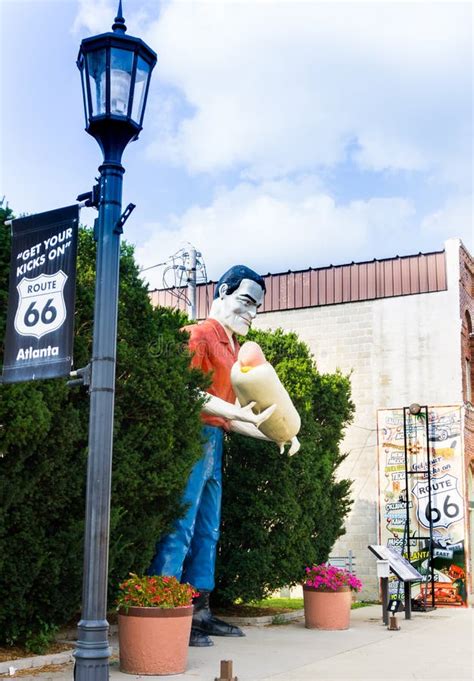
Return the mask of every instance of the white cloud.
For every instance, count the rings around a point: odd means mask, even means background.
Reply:
[[[79,0],[79,9],[72,28],[73,32],[78,32],[85,28],[91,34],[97,34],[105,32],[109,30],[115,16],[118,5],[110,0]]]
[[[72,32],[84,32],[91,35],[98,34],[110,31],[119,6],[118,0],[78,0],[78,11],[72,27]],[[123,14],[125,18],[128,33],[135,35],[141,35],[146,31],[147,25],[150,21],[150,12],[153,12],[153,19],[156,19],[157,11],[157,5],[156,0],[152,0],[152,4],[148,5],[146,0],[140,0],[140,3],[123,0]]]
[[[157,126],[155,143],[151,148],[151,156],[184,165],[191,172],[215,172],[235,168],[254,178],[281,177],[291,172],[312,171],[319,166],[332,166],[345,158],[348,142],[356,141],[358,148],[355,157],[362,167],[377,171],[387,169],[425,170],[439,174],[445,164],[459,162],[459,138],[465,140],[466,129],[458,126],[460,116],[469,117],[470,80],[470,7],[468,3],[323,3],[266,2],[238,3],[222,2],[171,2],[164,6],[160,19],[150,26],[146,37],[159,54],[156,78],[180,90],[194,112],[181,120],[177,132]]]
[[[214,189],[214,198],[192,206],[184,191],[174,215],[142,225],[137,256],[143,268],[164,260],[187,242],[193,242],[203,253],[210,277],[217,278],[227,266],[241,261],[264,273],[442,248],[444,239],[458,235],[472,249],[471,218],[472,149],[470,145],[472,122],[471,5],[463,2],[299,2],[254,0],[250,2],[191,2],[143,0],[135,4],[127,0],[124,10],[130,33],[141,36],[158,54],[146,116],[147,138],[153,140],[147,151],[147,162],[161,162],[160,173],[171,163],[190,173],[209,173],[202,186]],[[108,30],[117,8],[113,0],[79,0],[80,11],[74,27],[95,32]],[[340,196],[357,196],[358,187],[365,200],[336,200],[318,178],[327,176]],[[377,177],[360,173],[352,166],[354,179],[346,171],[338,177],[338,164],[350,157],[361,171],[378,173]],[[440,207],[426,216],[417,207],[417,200],[433,206],[438,199]],[[162,285],[158,269],[146,273],[152,286]],[[397,184],[397,171],[411,171]]]
[[[163,261],[187,242],[191,242],[202,252],[210,277],[215,279],[228,267],[239,262],[246,264],[263,273],[327,265],[360,259],[369,242],[373,244],[372,256],[394,255],[398,252],[401,236],[412,224],[414,209],[410,202],[400,198],[373,199],[366,201],[355,201],[339,206],[320,186],[315,178],[305,177],[297,181],[270,182],[259,187],[245,182],[230,190],[221,190],[209,206],[194,206],[180,216],[174,216],[165,224],[146,225],[146,233],[152,235],[135,252],[143,268]],[[162,283],[160,270],[150,270],[146,275],[152,287],[160,287]]]
[[[421,224],[421,230],[426,236],[432,240],[445,240],[451,237],[459,237],[472,254],[474,251],[474,237],[473,214],[472,195],[464,195],[449,199],[440,209],[432,213],[424,218]]]

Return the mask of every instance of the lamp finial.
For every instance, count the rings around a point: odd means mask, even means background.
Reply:
[[[115,32],[120,32],[125,33],[127,29],[123,15],[122,8],[122,0],[119,0],[119,4],[118,8],[117,15],[112,26],[112,30]]]

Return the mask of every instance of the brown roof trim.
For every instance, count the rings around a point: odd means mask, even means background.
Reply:
[[[402,256],[398,255],[380,259],[374,258],[370,260],[360,261],[353,261],[335,265],[333,264],[314,268],[310,267],[298,270],[288,270],[280,272],[269,273],[262,275],[263,277],[274,276],[291,273],[296,274],[310,271],[314,271],[345,267],[353,265],[357,265],[370,264],[376,262],[382,262],[406,259],[415,257],[424,256],[444,254],[446,250],[442,249],[443,250],[428,252],[426,253],[420,252],[416,254],[410,254]],[[209,283],[216,283],[211,280]]]
[[[264,275],[267,292],[260,313],[365,301],[376,299],[442,291],[447,289],[445,250],[426,253],[351,263]],[[177,298],[175,293],[183,289],[157,289],[150,292],[153,304],[186,309],[185,301]],[[197,285],[197,307],[199,319],[206,317],[212,300],[216,282],[211,281],[207,284]]]

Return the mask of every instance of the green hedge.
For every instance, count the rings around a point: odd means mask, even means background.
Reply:
[[[0,408],[0,617],[0,643],[28,642],[33,649],[52,625],[65,623],[79,611],[83,568],[83,532],[89,401],[84,389],[70,389],[62,379],[1,386]],[[200,402],[196,391],[203,382],[200,373],[189,369],[189,357],[183,349],[183,337],[179,330],[185,321],[183,316],[165,309],[152,310],[146,288],[140,279],[131,246],[123,244],[121,255],[121,280],[119,312],[117,380],[112,491],[110,562],[110,598],[115,593],[118,582],[131,571],[144,571],[149,564],[156,540],[181,509],[178,502],[190,468],[200,454]],[[75,368],[84,366],[90,359],[95,275],[95,244],[90,231],[80,230],[77,295],[75,326]],[[0,302],[6,303],[7,297],[10,244],[9,230],[0,223]],[[2,304],[0,320],[0,339],[4,340],[6,304]],[[0,208],[0,222],[8,218],[9,212]]]
[[[335,480],[335,470],[344,458],[339,449],[344,427],[352,418],[354,407],[350,400],[350,379],[339,372],[332,374],[319,374],[307,347],[294,333],[253,331],[247,337],[258,342],[289,392],[302,419],[300,435],[301,449],[294,457],[280,454],[276,445],[235,435],[226,438],[222,519],[222,532],[218,555],[217,584],[214,600],[223,603],[240,599],[245,602],[262,599],[281,587],[303,581],[303,566],[325,561],[336,539],[344,532],[343,523],[350,506],[350,480]]]

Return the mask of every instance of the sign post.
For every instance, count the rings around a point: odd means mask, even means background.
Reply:
[[[10,383],[49,378],[69,376],[72,360],[78,223],[79,219],[79,205],[75,205],[21,218],[12,220],[12,240],[9,293],[3,374],[3,383]]]
[[[398,579],[404,582],[405,596],[405,619],[411,619],[411,582],[420,581],[424,578],[402,555],[392,548],[382,545],[369,545],[368,548],[378,558],[377,565],[378,575],[385,578],[386,595],[383,594],[384,623],[388,623],[388,613],[385,615],[385,599],[388,599],[388,575],[385,573],[387,568],[395,574]],[[384,571],[382,575],[381,569]]]
[[[388,625],[388,616],[389,596],[389,592],[388,581],[390,573],[390,565],[388,560],[377,560],[377,575],[380,579],[381,591],[382,611],[383,621],[385,625]]]

